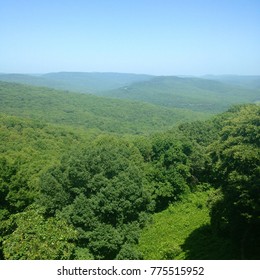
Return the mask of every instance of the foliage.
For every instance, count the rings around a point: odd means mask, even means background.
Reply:
[[[220,186],[224,197],[214,204],[212,211],[212,222],[220,232],[229,232],[232,239],[240,252],[242,258],[254,257],[258,256],[259,248],[257,244],[260,244],[259,239],[260,217],[260,194],[259,190],[260,178],[260,109],[257,105],[254,106],[245,106],[232,109],[233,116],[226,121],[224,127],[221,132],[221,136],[212,149],[211,155],[213,162],[213,168],[215,183]],[[255,249],[250,245],[253,239],[256,245]]]
[[[199,228],[202,226],[209,224],[209,210],[207,207],[207,200],[211,191],[206,192],[192,193],[187,196],[185,200],[171,205],[165,210],[152,216],[154,221],[144,229],[141,235],[138,247],[138,249],[142,252],[144,259],[185,259],[188,253],[188,251],[183,250],[182,246],[186,239],[194,230]]]
[[[63,159],[61,165],[50,170],[41,176],[40,183],[40,195],[37,201],[45,210],[45,213],[48,217],[58,215],[67,219],[80,233],[79,244],[84,247],[86,246],[96,259],[111,259],[115,258],[121,249],[122,245],[128,242],[128,236],[134,222],[138,222],[140,214],[148,210],[151,199],[149,194],[146,190],[143,180],[143,169],[142,158],[138,150],[130,143],[123,141],[111,136],[100,136],[93,142],[82,150],[73,153],[67,158]],[[137,223],[136,231],[140,228],[139,223]]]
[[[3,251],[5,259],[29,259],[33,260],[42,259],[72,259],[75,245],[71,242],[77,237],[77,233],[73,228],[68,226],[65,222],[59,219],[52,218],[45,220],[44,219],[41,214],[34,210],[29,210],[15,215],[15,221],[17,228],[9,235],[4,240],[3,245],[4,249]]]
[[[183,108],[198,112],[217,113],[227,110],[231,105],[258,101],[260,96],[259,88],[247,88],[248,84],[244,87],[212,80],[199,78],[166,76],[156,77],[147,81],[142,81],[131,84],[126,87],[123,87],[103,93],[106,96],[115,97],[123,99],[140,101],[158,105],[170,108]]]
[[[167,133],[156,135],[151,139],[151,161],[150,168],[147,173],[147,177],[154,196],[154,200],[156,201],[156,209],[161,210],[168,206],[169,202],[177,201],[182,195],[190,190],[189,183],[188,183],[191,177],[191,164],[189,157],[193,153],[193,149],[189,140],[175,132]]]
[[[233,107],[228,111],[205,122],[184,123],[167,131],[145,135],[149,131],[171,126],[183,118],[174,111],[174,120],[169,121],[173,115],[167,109],[157,114],[162,108],[141,104],[106,99],[14,84],[0,83],[1,110],[7,114],[0,113],[0,259],[138,259],[157,258],[168,259],[217,258],[221,259],[244,258],[258,258],[259,230],[259,160],[260,156],[259,107],[255,105]]]
[[[122,99],[139,101],[170,108],[183,108],[198,112],[206,112],[211,113],[221,112],[227,109],[233,104],[259,101],[260,97],[259,86],[259,76],[234,76],[230,75],[222,76],[210,76],[201,78],[168,76],[157,76],[117,73],[95,73],[73,72],[61,72],[59,73],[51,73],[39,75],[5,74],[0,75],[0,80],[3,81],[19,83],[36,86],[43,86],[58,89],[84,93],[88,93]],[[186,113],[191,113],[187,110]]]
[[[70,125],[76,128],[91,129],[96,131],[111,132],[119,134],[126,133],[137,134],[141,134],[168,129],[185,120],[203,119],[208,115],[201,113],[197,113],[184,109],[162,107],[150,104],[124,100],[119,100],[112,98],[99,97],[88,94],[73,93],[44,88],[35,87],[10,83],[0,82],[0,108],[1,112],[10,115],[29,118],[55,124],[66,125]]]

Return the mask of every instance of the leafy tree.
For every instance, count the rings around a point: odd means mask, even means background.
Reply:
[[[17,227],[10,235],[6,237],[3,243],[3,251],[5,259],[28,259],[32,260],[43,259],[69,259],[73,258],[75,246],[72,241],[77,238],[77,232],[63,221],[58,219],[52,218],[45,220],[37,210],[29,210],[15,215],[15,220]]]
[[[163,134],[156,134],[152,140],[151,157],[150,167],[147,170],[147,178],[152,187],[151,188],[156,205],[156,210],[161,210],[167,207],[170,203],[179,199],[182,195],[190,190],[189,183],[191,179],[191,163],[189,158],[193,153],[193,149],[189,140],[177,132],[171,131]]]
[[[134,246],[131,244],[125,243],[122,247],[120,251],[116,257],[117,260],[142,260],[143,258],[142,253],[137,250],[136,246]]]
[[[95,257],[97,259],[115,259],[115,258],[123,243],[123,237],[120,233],[118,229],[109,224],[105,223],[100,223],[102,224],[97,224],[97,225],[93,231],[89,234],[89,241],[88,246]]]
[[[14,176],[16,171],[14,167],[9,163],[5,157],[1,157],[0,160],[0,175],[1,173],[0,182],[0,202],[1,208],[9,208],[9,205],[6,199],[7,196],[9,192],[9,186],[12,176]]]
[[[51,215],[55,214],[56,210],[60,210],[64,207],[70,202],[71,202],[70,198],[70,194],[67,190],[66,188],[66,184],[63,184],[64,177],[62,173],[59,169],[55,168],[51,168],[48,173],[44,173],[41,177],[40,183],[39,185],[41,192],[40,198],[36,200],[38,201],[40,200],[41,205],[43,205],[46,210],[46,214]]]
[[[221,134],[220,140],[212,148],[213,172],[214,170],[215,183],[220,186],[223,195],[213,207],[212,212],[212,222],[219,231],[224,231],[229,232],[238,251],[240,251],[241,258],[259,257],[260,215],[260,114],[260,107],[256,105],[243,106],[232,109],[233,117],[227,120]]]
[[[134,145],[127,141],[117,137],[107,136],[99,136],[97,139],[83,149],[74,152],[63,158],[61,164],[51,169],[41,176],[40,189],[40,194],[37,203],[44,209],[46,217],[51,217],[55,216],[64,218],[77,229],[79,233],[79,237],[76,243],[79,248],[88,248],[90,253],[97,259],[104,259],[115,258],[121,249],[121,247],[127,240],[128,231],[121,226],[136,221],[139,229],[143,223],[143,217],[142,213],[148,211],[151,202],[151,198],[146,188],[146,183],[144,180],[144,168],[143,159],[138,150]]]

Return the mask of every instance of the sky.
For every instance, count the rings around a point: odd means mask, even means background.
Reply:
[[[0,73],[41,73],[67,71],[90,72],[111,72],[140,73],[158,75],[196,75],[213,74],[260,75],[260,0],[0,0]]]

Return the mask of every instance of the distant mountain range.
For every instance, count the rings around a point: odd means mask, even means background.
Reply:
[[[254,89],[260,89],[260,76],[254,75],[249,75],[245,76],[239,75],[207,75],[202,78],[204,78],[212,80],[216,80],[224,83],[239,86]]]
[[[167,107],[186,108],[194,111],[209,112],[217,113],[225,110],[233,104],[256,102],[260,100],[260,89],[255,89],[232,85],[216,80],[211,80],[199,78],[184,78],[167,76],[165,77],[155,77],[147,81],[143,81],[134,83],[129,86],[122,87],[118,89],[109,91],[103,92],[104,96],[129,99],[141,101]]]
[[[8,82],[13,82],[25,84],[29,85],[42,86],[58,89],[73,91],[84,93],[96,93],[101,91],[105,91],[115,89],[134,83],[134,82],[145,81],[153,78],[153,76],[136,74],[112,73],[97,73],[93,72],[89,73],[83,72],[59,72],[57,73],[51,73],[34,75],[28,74],[0,74],[0,80]]]
[[[232,75],[214,76],[210,75],[201,77],[156,76],[135,74],[112,73],[59,72],[61,73],[51,73],[39,75],[15,74],[0,74],[0,81],[14,82],[23,84],[53,88],[82,93],[90,93],[96,95],[144,102],[169,108],[183,108],[198,112],[217,113],[225,110],[233,104],[250,103],[260,102],[260,76],[236,76]]]

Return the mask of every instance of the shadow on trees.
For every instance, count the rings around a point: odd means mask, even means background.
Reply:
[[[239,259],[239,255],[233,247],[231,242],[228,238],[224,236],[220,236],[214,233],[210,225],[205,225],[197,229],[192,232],[185,241],[183,245],[181,246],[186,255],[186,259],[193,260],[218,260]]]

